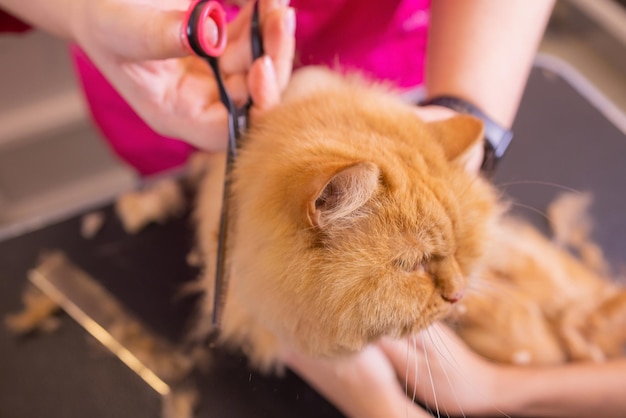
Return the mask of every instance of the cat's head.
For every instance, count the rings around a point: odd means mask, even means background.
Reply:
[[[398,336],[413,333],[448,313],[454,303],[461,298],[468,279],[483,253],[487,231],[492,220],[496,201],[493,189],[477,176],[464,171],[463,161],[470,149],[482,140],[482,124],[474,118],[463,116],[428,124],[421,121],[409,107],[387,94],[355,82],[350,83],[293,100],[271,112],[253,128],[239,157],[234,176],[236,243],[233,253],[233,281],[230,291],[261,322],[280,337],[315,355],[329,355],[355,351],[385,335]]]

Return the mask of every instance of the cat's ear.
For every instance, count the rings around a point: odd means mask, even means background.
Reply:
[[[375,163],[363,162],[345,167],[336,172],[332,176],[315,195],[308,205],[308,219],[311,225],[323,228],[335,221],[348,217],[365,204],[372,196],[378,187],[380,172]]]
[[[447,119],[430,122],[427,124],[436,137],[443,146],[446,158],[450,161],[458,162],[464,164],[469,159],[474,147],[482,143],[484,134],[483,127],[483,122],[478,118],[468,115],[459,114]]]

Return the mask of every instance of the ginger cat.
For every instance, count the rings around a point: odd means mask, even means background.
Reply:
[[[464,114],[443,121],[424,123],[406,104],[382,87],[369,85],[353,77],[343,78],[323,71],[305,70],[295,75],[283,104],[262,116],[248,132],[232,173],[233,189],[230,203],[231,229],[228,266],[230,274],[220,339],[243,349],[257,367],[266,370],[280,365],[281,351],[287,347],[315,357],[329,357],[354,353],[383,336],[407,336],[446,316],[466,342],[483,355],[497,361],[537,364],[551,364],[570,360],[599,359],[620,354],[625,337],[626,294],[553,245],[527,225],[505,218],[497,192],[487,181],[464,170],[464,160],[472,147],[482,142],[482,123]],[[205,260],[203,317],[210,318],[225,156],[217,154],[208,157],[208,168],[199,190],[196,214],[200,249]],[[464,292],[473,281],[504,290],[499,293]]]

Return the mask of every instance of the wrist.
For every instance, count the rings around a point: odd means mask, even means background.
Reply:
[[[527,407],[528,401],[533,397],[530,394],[527,369],[523,367],[512,366],[508,365],[494,365],[493,370],[490,388],[493,401],[492,408],[494,407],[502,414],[513,416],[520,416],[527,412]]]

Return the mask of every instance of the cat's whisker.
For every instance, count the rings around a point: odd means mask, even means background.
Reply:
[[[550,221],[549,217],[548,216],[545,211],[543,211],[533,206],[514,201],[511,201],[510,204],[517,207],[521,208],[526,209],[537,214],[541,215],[545,220]]]
[[[536,185],[552,187],[562,190],[578,194],[583,193],[582,191],[571,187],[566,186],[562,184],[547,181],[539,180],[519,180],[515,181],[509,181],[496,184],[496,186],[500,188],[504,187],[522,185]]]
[[[419,362],[415,361],[414,374],[415,372],[415,383],[413,386],[412,403],[415,403],[417,389],[418,371],[418,363]],[[417,346],[415,334],[414,333],[411,337],[411,338],[413,345],[414,355],[417,356]]]
[[[447,358],[444,353],[442,353],[438,346],[435,342],[429,328],[427,331],[428,335],[436,349],[438,354],[437,360],[441,366],[441,360],[448,361],[451,365],[453,360],[458,370],[458,364],[449,350],[447,350],[448,356]],[[440,367],[444,374],[456,403],[460,410],[463,418],[467,418],[464,412],[461,404],[459,401],[456,390],[453,385],[450,379],[445,367]],[[431,327],[433,331],[439,338],[440,345],[447,349],[448,347],[444,344],[440,336],[437,332],[437,324],[435,324]]]
[[[494,282],[486,278],[474,277],[472,281],[466,288],[466,293],[471,294],[486,295],[495,296],[493,295],[502,296],[514,296],[515,294],[514,290],[507,286],[500,284]]]
[[[456,369],[460,376],[465,382],[469,386],[481,396],[485,396],[484,392],[481,391],[480,388],[472,384],[472,382],[464,372],[463,374],[463,369],[459,363],[454,358],[451,351],[448,350],[449,357],[444,356],[444,360],[450,362]],[[440,333],[443,332],[438,326],[438,324],[434,324],[431,328],[432,328],[434,333],[439,339],[440,344],[435,344],[435,347],[443,346],[444,347],[448,347],[443,343],[443,339]],[[503,416],[507,418],[513,418],[494,405],[493,408],[499,413]],[[449,377],[444,368],[441,368],[444,372],[446,378],[449,382]],[[456,400],[456,392],[452,392]],[[441,356],[442,355],[441,351],[437,350]],[[434,344],[434,341],[431,335],[431,340]],[[454,363],[451,362],[451,359],[454,360]],[[461,411],[464,417],[465,417],[463,411]],[[430,330],[428,330],[429,334],[430,336]]]
[[[478,181],[480,181],[478,176],[476,177],[472,177],[467,183],[467,187],[461,190],[459,190],[459,198],[461,199],[471,190]]]
[[[456,360],[453,354],[450,350],[448,346],[444,344],[443,339],[439,333],[440,332],[439,328],[439,324],[435,323],[430,327],[427,331],[431,340],[435,343],[430,332],[431,328],[433,330],[434,334],[438,337],[439,341],[439,345],[435,344],[434,345],[437,350],[438,354],[445,359],[450,364],[454,367],[460,370],[460,364]],[[445,353],[440,350],[440,346],[446,349]]]
[[[409,369],[410,348],[410,342],[408,338],[407,339],[407,348],[406,361],[405,382],[405,395],[408,399],[408,389]],[[406,413],[408,418],[409,413],[409,409],[407,404]]]
[[[497,286],[499,285],[485,283],[475,286],[467,287],[465,290],[466,295],[474,295],[480,297],[487,297],[491,299],[505,297],[510,296],[514,296],[515,292],[511,289],[505,286]]]
[[[426,349],[424,345],[424,339],[423,332],[420,332],[420,336],[422,340],[422,348],[424,353],[426,365],[431,385],[436,411],[437,417],[441,418],[435,387],[429,360],[428,354]]]
[[[423,406],[426,410],[431,416],[434,415],[434,411],[431,408],[429,403],[427,402],[423,402]],[[426,399],[426,387],[425,385],[421,385],[422,393],[422,400]],[[414,387],[415,391],[417,391],[419,376],[416,376],[416,378],[414,382]],[[420,336],[421,335],[425,328],[419,331]],[[413,340],[417,341],[417,335],[415,335]],[[417,359],[417,345],[415,354]]]

